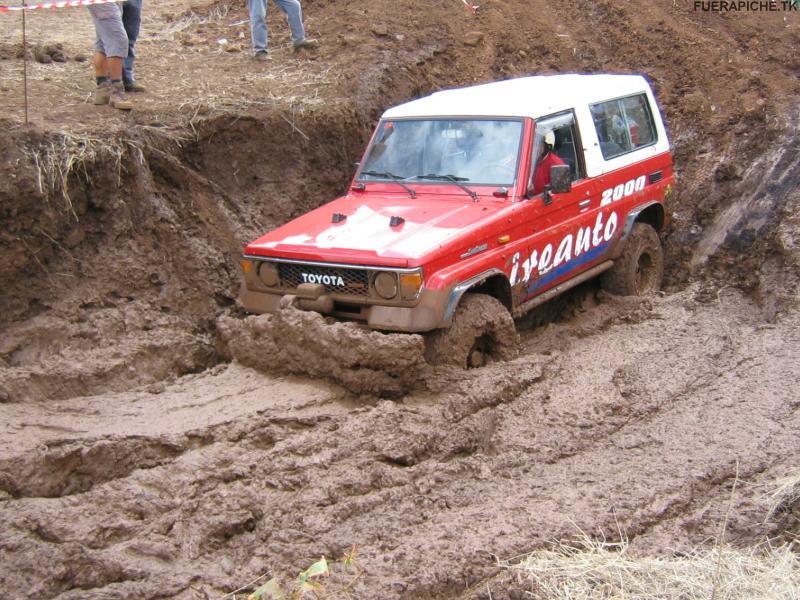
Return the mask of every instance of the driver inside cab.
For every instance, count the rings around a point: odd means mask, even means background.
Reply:
[[[551,130],[547,130],[544,135],[541,154],[537,162],[535,174],[533,180],[533,195],[543,192],[546,186],[550,184],[550,171],[552,166],[557,165],[563,165],[568,164],[553,151],[555,144],[555,133]]]

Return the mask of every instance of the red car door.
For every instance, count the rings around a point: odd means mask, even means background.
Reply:
[[[600,195],[599,182],[586,178],[579,137],[573,113],[568,112],[538,120],[533,145],[534,155],[540,155],[547,131],[553,131],[555,139],[554,152],[571,168],[572,190],[560,194],[540,193],[525,201],[528,205],[524,211],[525,219],[529,222],[526,249],[517,260],[517,268],[512,270],[512,285],[515,289],[515,298],[522,301],[537,295],[570,278],[600,261],[609,244],[606,235],[612,236],[617,225],[609,225],[606,215],[600,209]],[[530,181],[534,180],[538,165],[534,164]]]

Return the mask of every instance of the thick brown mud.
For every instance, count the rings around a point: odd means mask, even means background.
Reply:
[[[84,62],[30,66],[31,126],[24,127],[17,83],[23,67],[9,41],[0,42],[0,98],[6,108],[0,147],[0,596],[7,598],[217,598],[264,574],[291,578],[322,555],[336,559],[355,545],[363,574],[353,591],[356,598],[519,598],[519,592],[496,564],[554,540],[568,541],[581,532],[608,540],[626,536],[641,555],[662,555],[721,540],[743,546],[795,536],[794,505],[767,519],[774,480],[797,474],[800,404],[795,388],[800,380],[798,102],[798,19],[793,14],[704,14],[683,3],[565,1],[557,7],[525,0],[486,4],[473,16],[457,1],[420,7],[384,0],[350,3],[304,2],[308,30],[324,41],[318,52],[299,56],[278,41],[289,34],[278,10],[270,14],[274,62],[257,68],[236,45],[247,35],[244,5],[222,2],[167,0],[148,9],[139,67],[149,91],[127,117],[87,103],[92,83]],[[376,116],[388,105],[446,86],[556,70],[560,72],[644,72],[651,78],[670,128],[679,178],[666,235],[665,294],[646,299],[614,298],[588,284],[519,323],[518,358],[470,371],[427,365],[420,336],[389,336],[293,310],[276,317],[246,317],[236,305],[239,254],[245,242],[344,191]],[[84,51],[92,29],[85,12],[41,12],[29,24],[32,43],[61,42],[70,58]],[[19,33],[17,22],[0,20],[8,40]]]
[[[641,552],[652,553],[676,551],[718,536],[727,519],[726,540],[745,544],[775,533],[775,523],[764,522],[766,485],[796,465],[800,402],[786,383],[797,375],[799,331],[797,313],[767,325],[753,302],[732,289],[712,301],[699,303],[696,287],[670,297],[645,301],[605,299],[568,320],[523,335],[524,357],[478,370],[442,373],[438,390],[408,395],[401,401],[354,402],[348,392],[302,379],[280,378],[232,364],[149,390],[36,404],[3,404],[2,522],[3,587],[45,597],[156,596],[190,598],[196,589],[214,598],[267,571],[288,573],[320,556],[339,557],[355,543],[365,575],[357,588],[358,597],[466,597],[502,596],[506,583],[494,581],[494,557],[509,558],[553,539],[568,539],[580,531],[613,539],[621,530]],[[730,509],[731,484],[740,481]]]
[[[320,314],[288,307],[272,315],[251,316],[245,319],[222,318],[217,322],[223,345],[232,358],[244,365],[270,373],[300,373],[330,379],[346,388],[350,393],[397,397],[420,385],[424,375],[430,369],[424,358],[425,344],[423,336],[407,334],[387,334],[371,330],[356,323],[327,322]]]

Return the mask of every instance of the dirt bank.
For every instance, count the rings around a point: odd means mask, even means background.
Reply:
[[[424,8],[411,2],[306,0],[306,28],[324,44],[314,53],[292,54],[279,10],[270,12],[273,60],[265,65],[248,60],[246,11],[240,3],[169,0],[146,8],[139,63],[140,78],[150,89],[127,115],[87,103],[93,82],[83,61],[92,26],[85,9],[32,12],[28,21],[31,44],[62,44],[67,63],[29,64],[30,126],[22,125],[18,20],[0,14],[0,100],[5,108],[0,158],[0,596],[11,598],[215,598],[264,573],[295,574],[321,556],[338,557],[355,543],[365,575],[356,588],[358,598],[497,598],[514,594],[514,581],[498,576],[495,557],[508,558],[581,531],[614,539],[622,529],[637,553],[659,555],[716,540],[727,518],[726,541],[742,547],[787,534],[785,519],[769,520],[762,500],[774,479],[795,474],[798,461],[798,306],[800,211],[798,13],[703,13],[687,2],[489,1],[473,16],[456,0]],[[669,124],[680,179],[668,238],[667,294],[644,301],[611,298],[586,285],[563,304],[559,322],[522,332],[519,359],[470,372],[425,367],[416,336],[376,340],[356,328],[337,325],[347,342],[334,349],[313,339],[321,320],[305,314],[310,335],[285,347],[257,335],[262,318],[246,320],[234,303],[239,283],[237,258],[245,241],[341,193],[377,115],[388,105],[438,88],[525,74],[558,71],[644,72],[651,78]]]

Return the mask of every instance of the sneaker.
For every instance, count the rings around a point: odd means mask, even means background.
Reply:
[[[296,51],[303,49],[315,48],[319,46],[319,41],[314,38],[305,38],[293,43],[293,49]]]
[[[137,82],[133,81],[131,82],[124,82],[124,86],[125,92],[134,93],[142,93],[146,92],[146,88]]]
[[[254,54],[254,59],[257,61],[265,61],[272,60],[272,57],[265,51],[259,51]]]
[[[110,82],[106,82],[99,84],[95,89],[93,93],[93,105],[101,105],[108,104],[110,99],[111,90],[111,86]]]
[[[116,109],[127,111],[133,109],[133,103],[125,97],[125,92],[124,85],[120,83],[111,86],[111,91],[109,100],[109,104]]]

